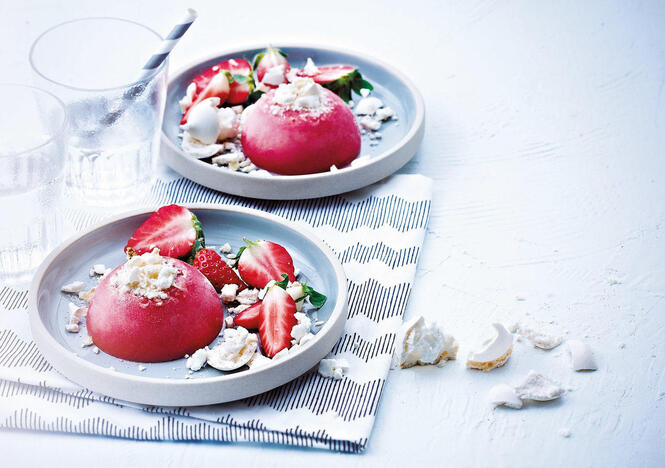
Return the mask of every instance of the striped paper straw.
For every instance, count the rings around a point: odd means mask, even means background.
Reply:
[[[137,83],[123,93],[122,102],[115,110],[105,115],[99,122],[103,126],[111,125],[117,121],[125,111],[128,103],[142,94],[146,88],[146,81],[154,72],[166,59],[172,50],[198,16],[198,14],[194,9],[188,8],[181,20],[174,26],[168,35],[160,44],[159,48],[150,58],[143,67],[141,75]]]
[[[188,8],[183,17],[172,29],[166,38],[161,43],[158,49],[150,58],[143,67],[143,72],[140,79],[141,81],[151,75],[153,71],[161,65],[168,56],[171,51],[186,32],[198,16],[197,12],[194,9]]]

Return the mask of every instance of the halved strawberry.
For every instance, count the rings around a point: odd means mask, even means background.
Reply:
[[[186,110],[181,119],[181,124],[185,124],[190,112],[197,104],[206,99],[213,97],[218,97],[221,104],[225,103],[230,93],[230,86],[227,72],[217,66],[210,69],[198,76],[193,80],[197,86],[197,91],[192,103]],[[217,67],[217,71],[210,75],[210,71]],[[206,85],[201,89],[198,87],[204,84]]]
[[[243,59],[230,59],[219,64],[221,69],[229,72],[230,92],[226,101],[227,104],[234,105],[245,102],[253,91],[255,85],[252,70],[250,63]]]
[[[242,311],[234,317],[234,323],[247,329],[258,329],[260,322],[260,313],[262,305],[262,302],[258,302],[253,305]]]
[[[276,88],[279,84],[287,82],[286,75],[289,71],[291,67],[287,59],[287,54],[278,49],[270,46],[263,52],[258,54],[254,57],[253,66],[257,80],[269,87]],[[267,72],[272,68],[282,66],[283,68],[281,75],[281,79],[271,79],[264,83],[264,78]]]
[[[298,322],[295,316],[297,309],[296,305],[294,301],[284,288],[286,280],[282,282],[275,283],[266,293],[260,308],[259,321],[259,335],[264,353],[269,357],[273,357],[280,351],[291,346],[291,332],[293,328]]]
[[[252,242],[245,238],[247,245],[239,250],[238,255],[237,267],[241,277],[247,284],[257,288],[264,288],[266,284],[272,280],[278,281],[282,278],[282,274],[287,274],[290,282],[295,280],[293,261],[290,255],[286,249],[280,245],[270,241],[260,240]]]
[[[215,250],[204,248],[196,252],[193,262],[193,266],[199,270],[211,283],[219,292],[225,284],[234,284],[238,285],[238,291],[245,290],[246,286],[231,267],[226,263]]]
[[[351,100],[351,90],[359,94],[362,88],[372,90],[373,86],[363,78],[358,69],[354,66],[342,65],[330,65],[328,66],[318,66],[318,72],[314,75],[308,75],[302,70],[298,71],[297,76],[309,77],[319,84],[335,93],[346,102]]]
[[[204,236],[200,223],[194,214],[185,207],[173,204],[161,207],[133,232],[125,248],[125,252],[130,255],[147,253],[158,247],[162,256],[192,259],[197,250],[205,245]]]

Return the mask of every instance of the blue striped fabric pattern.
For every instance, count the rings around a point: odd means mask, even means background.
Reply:
[[[349,194],[312,200],[284,201],[260,201],[229,196],[203,187],[183,178],[159,179],[144,203],[152,206],[165,203],[225,203],[261,209],[309,227],[338,254],[348,279],[349,307],[347,326],[330,354],[348,359],[351,368],[343,380],[324,379],[313,370],[272,391],[236,402],[203,407],[173,408],[144,406],[117,400],[82,388],[59,375],[39,352],[30,335],[27,316],[27,290],[0,284],[0,427],[41,431],[52,431],[146,440],[194,440],[271,443],[320,448],[353,453],[361,452],[367,444],[391,362],[395,339],[411,290],[427,224],[431,201],[431,179],[417,175],[395,175],[377,184]],[[78,231],[99,220],[103,216],[85,215],[70,209],[65,215]]]

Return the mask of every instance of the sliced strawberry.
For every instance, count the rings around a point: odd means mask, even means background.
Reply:
[[[176,258],[187,258],[191,260],[198,249],[205,245],[203,232],[200,223],[194,214],[186,208],[175,204],[161,207],[134,231],[125,248],[125,252],[131,255],[149,252],[156,248],[160,249],[160,255]]]
[[[247,284],[257,288],[264,288],[266,284],[272,280],[278,281],[282,278],[282,274],[287,274],[290,282],[295,280],[293,261],[290,255],[286,249],[280,245],[269,241],[259,240],[254,242],[244,239],[247,244],[247,246],[241,248],[238,254],[238,259],[237,266],[241,277]]]
[[[298,322],[295,316],[297,309],[295,302],[285,290],[280,283],[277,283],[267,291],[260,308],[259,321],[259,335],[264,353],[269,357],[273,357],[280,351],[291,346],[291,333],[292,329]]]
[[[191,105],[188,107],[183,116],[180,123],[186,124],[189,113],[197,104],[206,99],[213,97],[218,97],[220,100],[220,104],[225,103],[230,93],[230,87],[229,80],[225,71],[218,68],[218,71],[211,75],[208,80],[209,71],[204,72],[204,74],[198,76],[194,81],[197,85],[197,91],[194,99]],[[200,90],[198,85],[206,83],[205,87]]]
[[[267,87],[276,88],[280,83],[287,83],[286,76],[291,67],[287,59],[287,55],[279,49],[269,46],[264,52],[257,54],[254,58],[253,65],[255,72],[256,78]],[[283,68],[281,75],[281,79],[275,79],[273,75],[270,80],[263,81],[267,72],[272,68],[282,66]]]
[[[219,292],[225,284],[234,284],[238,285],[238,291],[245,290],[246,286],[231,267],[225,262],[217,252],[211,249],[203,248],[196,253],[193,262],[193,266],[199,270],[211,283]]]
[[[246,101],[253,91],[255,85],[252,70],[250,63],[243,59],[230,59],[219,64],[221,69],[229,72],[230,90],[226,103],[232,105],[240,104]]]
[[[309,77],[324,87],[329,89],[335,93],[346,102],[351,100],[351,90],[359,94],[362,88],[372,90],[373,86],[363,78],[358,69],[354,66],[342,65],[331,65],[329,66],[318,66],[318,72],[314,75],[308,75],[303,70],[297,71],[297,76]]]
[[[257,303],[242,311],[237,315],[233,319],[235,324],[243,327],[247,329],[258,329],[260,322],[260,313],[262,305],[262,302],[257,302]]]

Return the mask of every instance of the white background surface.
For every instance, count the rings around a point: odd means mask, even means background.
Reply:
[[[665,462],[665,110],[665,2],[491,2],[275,2],[177,1],[109,2],[76,0],[67,2],[3,1],[0,10],[0,47],[4,81],[21,81],[31,76],[26,57],[32,40],[50,25],[81,16],[119,16],[139,21],[165,33],[186,5],[198,8],[201,17],[172,55],[172,70],[198,56],[241,43],[296,41],[327,43],[376,55],[409,73],[425,97],[428,112],[425,141],[415,159],[401,171],[425,173],[436,180],[431,222],[407,316],[421,314],[440,322],[461,341],[460,357],[487,331],[491,321],[542,321],[592,345],[601,367],[596,373],[572,372],[564,346],[547,353],[518,343],[506,367],[485,374],[464,369],[463,358],[444,367],[391,371],[366,453],[354,456],[270,446],[199,443],[157,443],[22,432],[0,432],[2,466],[104,466],[109,465],[164,466],[274,466],[311,463],[324,466],[412,466],[417,462],[456,466],[662,466]],[[531,368],[540,371],[574,389],[556,403],[530,406],[520,411],[491,408],[486,391],[497,382],[515,383]],[[572,431],[569,439],[557,434],[562,427]]]

